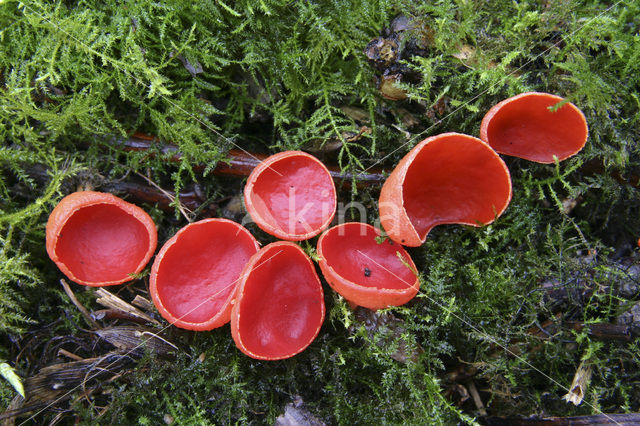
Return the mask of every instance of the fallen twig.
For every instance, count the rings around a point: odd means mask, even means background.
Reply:
[[[92,317],[98,320],[107,319],[120,319],[141,324],[146,324],[148,320],[133,315],[128,312],[123,311],[119,309],[102,309],[92,312]]]
[[[62,348],[61,347],[58,351],[58,355],[65,356],[76,361],[80,361],[85,359],[77,355]]]
[[[97,177],[97,181],[92,184],[96,190],[112,193],[116,195],[122,196],[131,201],[152,204],[166,211],[173,211],[175,206],[171,205],[175,198],[175,193],[164,189],[160,189],[156,186],[140,182],[137,178],[125,180],[114,180]],[[190,211],[197,211],[202,210],[204,214],[209,214],[215,212],[218,208],[213,204],[202,206],[207,201],[205,197],[201,192],[198,185],[190,185],[181,190],[179,196],[180,204],[186,209]],[[45,165],[36,164],[26,168],[26,172],[30,178],[39,184],[47,184],[51,178]],[[13,187],[13,193],[29,196],[29,189],[19,185]],[[77,189],[73,188],[68,191]]]
[[[158,325],[160,325],[160,322],[147,315],[135,307],[109,292],[103,288],[99,288],[96,293],[99,297],[96,302],[108,308],[120,310],[132,316],[143,319],[148,322]]]
[[[60,282],[65,292],[74,305],[76,306],[83,316],[88,323],[95,329],[99,329],[100,325],[92,318],[90,314],[84,306],[78,301],[73,292],[69,286],[64,279],[60,279]]]
[[[262,154],[250,153],[239,150],[231,150],[227,153],[229,158],[228,162],[219,162],[213,172],[216,174],[225,175],[248,176],[251,172],[267,155]],[[348,172],[341,172],[339,168],[334,166],[327,166],[332,177],[348,186],[354,178],[358,181],[360,185],[372,185],[381,184],[385,179],[384,171],[380,169],[372,169],[368,172],[355,174]],[[140,133],[136,133],[129,138],[122,140],[118,140],[116,143],[127,151],[148,151],[151,153],[155,140],[153,136],[147,135]],[[171,155],[171,160],[176,162],[181,160],[181,155],[177,146],[167,143],[158,144],[158,151],[163,154],[167,155]],[[195,168],[203,171],[205,166],[201,165]]]

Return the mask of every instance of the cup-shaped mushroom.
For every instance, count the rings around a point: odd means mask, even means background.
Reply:
[[[416,273],[416,268],[411,258],[402,246],[387,239],[378,243],[381,231],[368,224],[351,222],[332,227],[323,233],[317,243],[318,262],[325,278],[332,288],[347,300],[357,305],[376,310],[404,304],[411,300],[418,292],[420,283]]]
[[[562,102],[563,98],[552,94],[535,92],[527,92],[507,99],[497,104],[489,110],[481,122],[480,137],[499,153],[541,163],[554,163],[554,157],[561,161],[578,153],[585,145],[588,135],[588,126],[584,115],[581,110],[571,103],[567,102],[560,105],[557,109],[551,108]]]
[[[150,278],[150,294],[155,305],[162,316],[169,322],[177,327],[199,331],[210,330],[230,322],[231,304],[240,281],[241,273],[251,256],[258,252],[260,246],[250,232],[240,225],[230,220],[217,218],[203,220],[186,225],[164,244],[157,256],[152,267]]]
[[[325,229],[334,217],[337,203],[335,186],[327,168],[316,158],[306,153],[298,151],[286,151],[271,156],[262,161],[250,174],[244,190],[245,205],[251,217],[262,230],[281,239],[293,241],[299,241],[311,238]]]
[[[471,136],[455,133],[445,133],[428,138],[417,145],[400,161],[383,185],[379,200],[380,222],[391,240],[407,246],[420,246],[432,228],[441,224],[462,224],[477,226],[488,224],[503,213],[511,200],[511,179],[506,165],[493,149],[481,140]]]
[[[64,197],[51,213],[46,226],[46,249],[49,256],[69,279],[79,284],[96,287],[121,284],[134,279],[134,274],[140,273],[149,261],[155,250],[157,242],[157,230],[151,217],[141,208],[111,194],[91,191],[79,191]]]
[[[245,268],[232,311],[231,324],[232,336],[237,347],[245,354],[255,359],[272,360],[286,359],[299,353],[309,346],[318,334],[324,319],[325,311],[323,290],[313,263],[300,247],[290,242],[275,242],[266,246],[251,258]]]

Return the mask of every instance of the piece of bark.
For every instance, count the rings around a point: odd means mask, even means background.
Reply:
[[[581,403],[586,393],[587,388],[592,376],[592,366],[586,361],[582,361],[579,366],[575,374],[568,393],[563,398],[565,401],[570,402],[577,406]]]
[[[136,295],[134,299],[133,299],[131,303],[136,306],[147,311],[152,312],[156,309],[152,302],[142,296],[138,295]]]
[[[120,298],[109,292],[103,288],[96,289],[96,294],[99,296],[96,302],[108,308],[120,310],[128,314],[142,319],[153,324],[160,325],[160,322],[156,320]]]
[[[0,415],[0,420],[11,418],[37,410],[43,410],[49,406],[54,407],[67,400],[78,391],[98,386],[104,380],[119,374],[123,370],[130,367],[134,364],[134,359],[126,354],[112,352],[103,356],[65,363],[54,364],[43,368],[35,375],[24,380],[26,399],[19,397],[14,398],[8,410]]]

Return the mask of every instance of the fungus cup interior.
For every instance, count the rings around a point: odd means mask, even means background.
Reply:
[[[150,289],[154,302],[165,319],[179,327],[197,330],[208,330],[223,325],[230,320],[230,301],[234,295],[240,280],[240,273],[250,258],[259,248],[257,242],[247,230],[237,223],[224,219],[206,219],[188,225],[183,228],[163,246],[153,265],[150,282]]]
[[[404,209],[420,238],[424,240],[429,231],[438,224],[456,223],[474,225],[491,223],[506,208],[511,197],[511,185],[508,170],[497,154],[487,145],[478,139],[463,134],[444,134],[423,145],[407,169],[402,190]]]
[[[244,353],[254,358],[272,360],[289,358],[305,349],[316,337],[323,322],[325,312],[323,290],[313,264],[307,255],[295,243],[277,242],[268,245],[254,255],[245,269],[241,286],[238,291],[232,314],[232,334],[238,348]]]
[[[156,230],[152,219],[140,208],[110,194],[86,191],[72,194],[61,201],[51,215],[47,227],[47,246],[50,256],[70,279],[83,285],[98,286],[118,284],[134,279],[132,275],[141,271],[150,259],[156,246]]]
[[[332,221],[336,207],[336,195],[334,183],[326,167],[314,157],[306,153],[295,151],[287,151],[267,158],[250,174],[245,191],[245,201],[249,214],[263,230],[282,239],[297,241],[310,238],[321,232]]]
[[[346,223],[329,229],[321,237],[318,242],[319,263],[326,279],[335,290],[348,300],[358,305],[373,309],[379,309],[393,305],[399,305],[407,302],[416,295],[420,284],[415,273],[415,266],[409,255],[402,246],[388,239],[378,243],[377,238],[381,233],[376,227],[362,223]]]
[[[588,136],[588,127],[583,113],[574,105],[567,102],[554,111],[548,109],[562,101],[562,97],[544,93],[531,92],[518,95],[501,102],[492,108],[484,117],[481,128],[481,138],[500,153],[542,163],[554,163],[554,155],[560,160],[564,160],[580,151],[585,144]]]

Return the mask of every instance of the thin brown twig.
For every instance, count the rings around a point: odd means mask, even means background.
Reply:
[[[74,360],[79,361],[83,361],[81,360],[85,359],[77,355],[62,348],[61,347],[58,351],[58,355],[66,356],[67,357]]]
[[[60,282],[65,292],[74,305],[76,306],[83,316],[88,323],[95,329],[101,328],[99,324],[92,318],[90,314],[84,306],[78,301],[73,292],[69,286],[64,279],[60,279]]]

